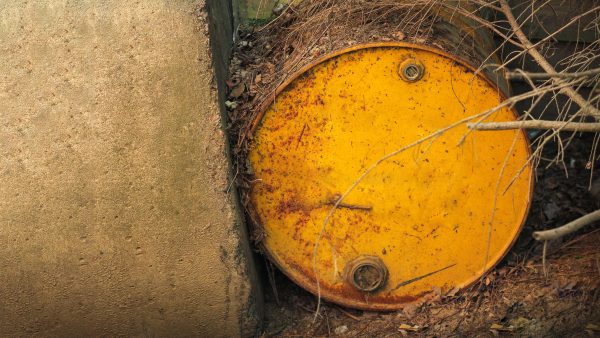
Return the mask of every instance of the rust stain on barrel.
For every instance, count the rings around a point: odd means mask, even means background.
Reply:
[[[430,47],[401,43],[384,43],[357,46],[328,55],[288,79],[276,94],[277,100],[268,104],[254,123],[254,138],[248,158],[257,180],[250,194],[251,202],[265,232],[264,251],[275,264],[294,281],[311,292],[317,293],[316,282],[318,277],[322,297],[345,306],[375,310],[392,310],[422,299],[436,289],[445,290],[470,284],[499,261],[517,237],[528,210],[531,197],[532,171],[528,165],[505,194],[496,196],[494,191],[504,159],[508,158],[499,186],[506,187],[512,177],[526,162],[529,155],[529,146],[523,132],[471,133],[462,146],[456,146],[468,130],[465,125],[460,125],[437,138],[425,147],[410,149],[382,163],[343,200],[326,227],[315,258],[313,252],[325,218],[337,199],[366,169],[383,156],[452,123],[495,106],[504,98],[497,91],[506,87],[480,74],[474,76],[474,69],[454,56]],[[384,287],[367,295],[348,284],[342,273],[347,264],[361,255],[379,256],[389,271],[389,280]],[[418,60],[425,68],[424,77],[414,82],[405,82],[398,73],[399,64],[410,58]],[[494,199],[496,207],[488,260],[486,265],[488,224]],[[518,116],[507,107],[492,117],[497,120],[514,121]],[[400,284],[416,276],[427,276],[395,289]],[[428,275],[432,271],[453,264],[452,268]]]

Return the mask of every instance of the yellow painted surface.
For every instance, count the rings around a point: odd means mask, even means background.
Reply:
[[[465,118],[496,106],[502,99],[494,86],[465,67],[439,53],[400,45],[353,50],[325,60],[296,78],[278,95],[275,103],[268,108],[255,134],[249,157],[256,179],[251,196],[256,215],[265,232],[264,249],[270,257],[288,276],[311,292],[316,293],[313,250],[324,220],[336,199],[372,164],[385,155]],[[345,207],[337,209],[326,228],[315,259],[322,297],[344,305],[368,309],[396,309],[439,288],[444,291],[473,282],[502,258],[518,234],[528,211],[531,188],[531,170],[528,166],[506,191],[507,185],[524,165],[529,154],[528,144],[521,131],[481,132],[470,133],[462,145],[458,145],[468,128],[463,124],[435,139],[390,158],[369,174],[343,202],[347,205],[372,208],[349,209]],[[388,268],[389,277],[384,287],[373,293],[362,293],[346,282],[344,270],[347,263],[360,256],[378,256]],[[425,66],[425,74],[421,80],[413,83],[404,82],[398,74],[398,67],[406,58],[414,58]],[[513,121],[516,117],[510,109],[504,109],[490,117],[487,121]]]

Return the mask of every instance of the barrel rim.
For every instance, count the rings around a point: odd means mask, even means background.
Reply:
[[[371,48],[411,48],[431,52],[450,59],[484,79],[490,86],[497,88],[501,101],[506,100],[507,96],[494,81],[482,72],[478,72],[474,66],[455,56],[437,48],[405,42],[377,42],[373,43],[360,44],[331,52],[305,65],[291,75],[281,84],[276,89],[272,95],[260,104],[259,113],[254,119],[250,128],[250,135],[254,135],[257,130],[269,107],[276,101],[276,97],[284,91],[292,83],[311,69],[321,64],[344,54]],[[302,288],[316,296],[320,294],[321,298],[342,306],[369,311],[396,311],[419,301],[428,294],[419,295],[414,301],[396,303],[368,303],[354,301],[343,297],[337,296],[321,286],[317,289],[317,282],[295,270],[288,271],[282,268],[283,264],[279,261],[261,241],[258,245],[267,258],[285,275]],[[529,160],[526,166],[531,168],[529,176],[529,191],[524,216],[518,228],[516,235],[501,254],[495,260],[492,265],[472,280],[456,286],[462,290],[469,287],[495,269],[514,246],[522,231],[530,213],[534,189],[534,171]],[[520,130],[527,145],[528,158],[532,156],[531,143],[525,131]],[[248,210],[258,216],[251,202],[247,206]],[[519,116],[513,107],[508,107],[517,120]],[[259,221],[253,217],[255,223]]]

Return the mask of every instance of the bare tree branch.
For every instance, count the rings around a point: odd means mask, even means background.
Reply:
[[[523,121],[498,122],[480,123],[470,123],[466,125],[471,130],[486,131],[510,130],[519,129],[559,129],[563,131],[590,132],[600,132],[600,123],[580,123],[565,121],[530,120]]]
[[[554,68],[529,40],[522,30],[513,14],[511,9],[506,0],[499,0],[502,10],[519,41],[525,46],[525,49],[540,66],[549,74],[554,76],[559,73]],[[567,86],[560,91],[562,92],[581,107],[581,113],[587,115],[592,115],[599,119],[600,119],[600,110],[593,106],[590,102],[586,100],[570,86]],[[564,80],[558,77],[552,77],[552,81],[557,84],[564,84]]]
[[[543,231],[539,231],[532,233],[535,240],[541,241],[545,241],[557,239],[574,232],[580,229],[585,226],[597,221],[600,220],[600,210],[596,210],[563,226],[554,229]]]
[[[527,79],[536,80],[545,80],[553,78],[558,78],[567,79],[589,77],[594,76],[600,74],[600,68],[580,72],[568,73],[563,72],[554,74],[544,73],[532,73],[526,72],[519,70],[510,72],[506,72],[506,78],[509,80],[523,80]]]

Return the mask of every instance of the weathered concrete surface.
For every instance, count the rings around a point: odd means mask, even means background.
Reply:
[[[60,0],[32,1],[1,0],[0,6],[0,336],[88,336],[235,336],[252,334],[260,313],[260,296],[247,280],[254,278],[243,230],[228,183],[228,163],[209,50],[208,26],[203,17],[203,1],[169,0],[126,1]]]

